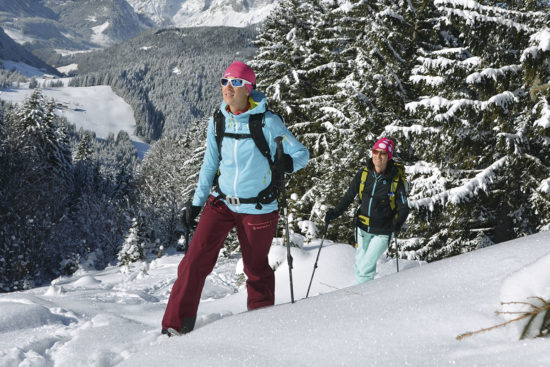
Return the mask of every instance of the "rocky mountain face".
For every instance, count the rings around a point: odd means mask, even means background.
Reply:
[[[149,19],[158,26],[162,26],[173,25],[181,27],[198,26],[228,26],[241,27],[262,22],[276,4],[278,0],[127,0],[130,5],[134,8],[135,12]]]

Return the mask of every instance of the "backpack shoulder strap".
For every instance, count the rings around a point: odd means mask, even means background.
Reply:
[[[393,162],[397,169],[397,172],[392,181],[390,188],[390,196],[389,194],[390,202],[390,206],[393,212],[393,209],[394,211],[396,207],[395,200],[395,195],[397,191],[400,180],[403,184],[406,191],[407,188],[406,183],[406,175],[404,167],[401,163]]]
[[[218,153],[219,161],[221,161],[221,147],[224,134],[225,130],[225,119],[223,114],[219,108],[217,108],[213,115],[214,121],[215,137],[218,150]]]
[[[267,159],[271,167],[273,166],[273,162],[269,146],[266,140],[263,132],[264,120],[265,112],[260,114],[254,114],[250,116],[249,122],[249,126],[250,134],[256,146],[264,157]]]
[[[407,189],[406,184],[407,184],[406,179],[406,174],[404,165],[400,163],[394,162],[394,166],[395,165],[397,169],[397,173],[394,178],[392,183],[395,185],[393,192],[398,189],[397,188],[397,184],[400,182],[399,181],[403,182],[405,190]]]
[[[365,168],[363,170],[359,187],[359,199],[362,200],[363,191],[364,191],[367,178],[368,174],[368,168],[366,165]]]

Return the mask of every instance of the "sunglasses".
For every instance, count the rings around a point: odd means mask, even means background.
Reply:
[[[227,86],[229,82],[229,85],[230,83],[232,87],[242,87],[246,84],[248,84],[252,85],[252,83],[243,79],[234,79],[222,78],[220,79],[222,87],[223,86]]]
[[[373,156],[377,156],[379,155],[384,156],[388,156],[388,153],[386,151],[382,150],[373,150]]]

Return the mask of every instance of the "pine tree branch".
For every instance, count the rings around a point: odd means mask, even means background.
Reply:
[[[530,303],[524,302],[502,302],[501,305],[510,304],[521,304],[533,306],[534,310],[530,312],[524,313],[521,316],[511,320],[506,321],[506,322],[472,332],[463,333],[456,337],[457,340],[461,340],[466,337],[467,337],[487,331],[495,329],[509,324],[529,317],[533,317],[546,310],[550,310],[550,304],[543,299],[539,297],[528,297],[531,298],[535,298],[541,300],[545,305],[541,307],[538,307]],[[529,323],[525,328],[520,339],[522,340],[526,333],[526,330],[530,324],[532,320],[531,319]],[[498,312],[497,310],[497,314],[512,314],[516,312]]]

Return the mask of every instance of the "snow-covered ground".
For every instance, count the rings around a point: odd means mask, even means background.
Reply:
[[[354,249],[350,246],[326,241],[322,249],[309,299],[304,299],[320,240],[314,240],[302,249],[293,248],[296,303],[291,305],[285,248],[274,243],[269,260],[276,268],[276,306],[246,313],[246,292],[235,273],[240,267],[237,259],[220,258],[214,271],[208,278],[203,292],[195,331],[181,337],[170,338],[160,335],[160,323],[182,254],[168,254],[145,265],[140,263],[127,271],[113,266],[103,271],[80,271],[73,276],[57,279],[50,286],[27,291],[0,295],[0,366],[166,366],[170,365],[203,366],[544,366],[550,366],[549,338],[518,340],[518,326],[513,324],[459,340],[455,339],[459,334],[504,322],[504,318],[493,313],[501,308],[500,301],[525,301],[525,297],[537,295],[549,300],[550,294],[550,232],[544,232],[429,264],[400,261],[401,272],[396,273],[394,260],[382,258],[379,262],[379,273],[375,281],[353,286]]]
[[[22,45],[26,43],[31,43],[36,41],[37,39],[29,36],[22,31],[21,30],[9,27],[3,27],[4,32],[12,39],[16,42]]]
[[[57,70],[62,73],[67,74],[68,74],[73,71],[77,71],[78,69],[78,64],[75,63],[64,66],[58,67]]]
[[[110,86],[72,87],[65,87],[55,88],[43,88],[42,92],[46,98],[55,100],[58,104],[56,114],[66,117],[68,121],[79,128],[94,131],[98,138],[106,138],[110,133],[117,134],[122,130],[128,132],[141,159],[149,146],[134,134],[136,124],[131,106],[113,92]],[[20,88],[15,88],[0,90],[0,99],[20,104],[32,94],[33,90],[28,88],[28,83],[23,83]],[[38,79],[39,84],[50,82],[54,79]],[[68,78],[61,79],[64,85],[68,85]]]
[[[19,72],[20,74],[30,78],[31,77],[40,77],[45,75],[43,71],[37,68],[22,62],[18,62],[7,60],[0,59],[1,68],[7,70],[13,71],[15,70]]]

